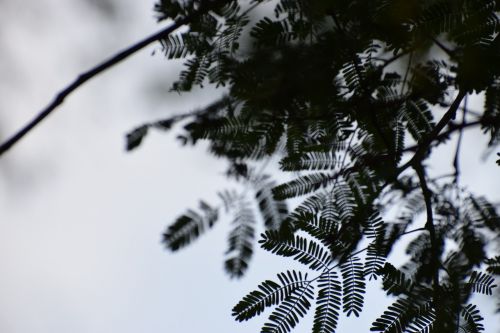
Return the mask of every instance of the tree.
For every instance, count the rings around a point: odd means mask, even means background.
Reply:
[[[79,85],[147,44],[159,39],[167,58],[186,58],[186,68],[171,89],[182,92],[207,84],[226,87],[227,94],[205,108],[140,126],[127,135],[127,149],[136,149],[151,128],[168,130],[177,123],[185,122],[179,138],[183,144],[195,144],[202,139],[209,141],[209,152],[229,162],[227,176],[243,183],[242,193],[221,192],[221,204],[233,218],[225,267],[230,276],[242,277],[252,256],[257,218],[248,195],[252,188],[265,230],[258,242],[267,251],[305,263],[304,271],[279,272],[277,280],[266,280],[232,309],[236,320],[244,321],[262,313],[266,307],[277,306],[261,332],[290,332],[315,302],[314,332],[334,332],[342,309],[346,316],[361,314],[367,282],[381,277],[384,290],[396,299],[371,326],[374,332],[474,332],[484,330],[479,309],[469,301],[472,293],[492,294],[500,260],[498,253],[499,216],[493,204],[461,187],[458,157],[462,148],[462,132],[479,126],[489,138],[488,150],[496,149],[500,138],[500,58],[497,13],[500,7],[495,1],[473,0],[408,1],[393,0],[359,1],[284,0],[272,2],[273,14],[261,9],[268,1],[160,1],[156,6],[159,20],[174,20],[173,25],[130,48],[80,77],[43,112],[40,121]],[[199,211],[191,210],[178,218],[164,233],[165,246],[174,251],[187,245],[218,221],[221,208],[201,202]],[[451,157],[452,173],[449,177],[433,177],[425,164],[435,148],[450,143],[453,135],[459,136],[455,156]],[[297,173],[293,180],[279,185],[262,171],[272,158],[278,159],[281,171]],[[388,259],[395,244],[407,241],[408,261],[397,269]],[[477,112],[469,109],[466,96],[476,93],[484,95],[484,110]],[[301,197],[301,203],[289,211],[287,200]],[[179,26],[190,25],[186,32],[172,34]],[[2,152],[17,141],[16,137],[1,148]],[[28,132],[38,121],[24,129]]]

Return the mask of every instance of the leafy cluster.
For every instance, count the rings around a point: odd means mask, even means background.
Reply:
[[[492,295],[499,270],[498,239],[500,220],[496,207],[485,198],[470,193],[460,185],[459,157],[463,130],[480,126],[489,139],[488,150],[495,149],[500,142],[500,67],[499,2],[492,0],[323,0],[229,1],[161,0],[155,8],[161,20],[197,15],[186,31],[164,38],[161,42],[166,58],[186,58],[185,67],[171,89],[181,92],[209,84],[225,87],[225,94],[206,108],[137,128],[128,135],[128,149],[136,148],[150,127],[167,128],[182,120],[183,126],[179,138],[183,144],[194,144],[203,139],[209,143],[209,152],[228,161],[227,176],[243,184],[241,193],[222,191],[220,207],[201,204],[201,212],[188,211],[169,227],[164,236],[165,245],[173,251],[185,246],[215,223],[221,206],[233,217],[225,266],[230,276],[242,277],[252,256],[256,229],[255,210],[260,212],[263,230],[258,244],[265,250],[304,264],[304,271],[279,272],[277,280],[266,280],[241,300],[232,311],[237,321],[247,320],[276,305],[261,332],[290,332],[315,304],[313,332],[334,332],[341,314],[358,316],[363,310],[366,284],[381,278],[384,290],[396,300],[372,323],[372,332],[479,332],[484,330],[479,309],[469,301],[472,293]],[[447,143],[456,132],[459,136],[451,177],[430,177],[425,163],[434,148]],[[277,161],[282,172],[292,172],[292,179],[279,185],[262,171],[269,162]],[[407,261],[398,268],[389,262],[393,247],[405,238]],[[466,97],[473,92],[485,95],[483,111],[469,111]],[[289,211],[287,200],[299,198],[302,202]],[[207,3],[215,4],[209,10],[201,11]],[[249,193],[254,193],[254,206],[249,198]]]

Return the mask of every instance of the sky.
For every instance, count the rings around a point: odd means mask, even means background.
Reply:
[[[245,323],[235,323],[230,316],[232,306],[262,281],[275,277],[278,272],[299,267],[288,261],[257,250],[248,274],[242,281],[232,281],[223,273],[222,262],[228,226],[222,223],[192,246],[176,254],[169,253],[161,246],[161,234],[167,225],[187,208],[195,206],[199,198],[214,201],[216,192],[227,185],[222,173],[226,164],[207,156],[202,147],[183,148],[175,140],[175,133],[151,133],[139,149],[131,153],[124,152],[124,135],[137,125],[201,106],[217,97],[221,92],[207,89],[180,96],[167,91],[181,68],[179,62],[167,62],[159,53],[159,45],[153,45],[84,85],[53,114],[0,160],[0,333],[48,332],[96,333],[113,332],[257,332],[266,319],[265,315]],[[115,52],[161,28],[152,15],[153,1],[46,0],[30,1],[0,0],[0,137],[4,138],[13,133],[50,101],[54,94],[78,75]],[[471,133],[465,140],[467,148],[462,156],[463,182],[478,193],[488,194],[493,201],[500,201],[498,171],[493,158],[481,163],[477,134]],[[354,318],[342,319],[338,332],[367,328],[387,301],[375,288],[370,288],[361,321]],[[442,151],[433,156],[432,168],[437,172],[450,163],[450,152]],[[307,331],[311,325],[309,317],[295,331]],[[487,327],[498,320],[488,316]],[[491,304],[485,304],[486,313],[492,309]]]

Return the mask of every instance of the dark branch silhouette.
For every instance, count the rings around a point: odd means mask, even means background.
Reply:
[[[91,79],[119,63],[152,43],[167,37],[182,26],[187,25],[200,16],[206,13],[210,10],[225,3],[225,1],[217,0],[219,1],[207,1],[192,15],[180,18],[165,28],[134,44],[124,49],[100,64],[82,73],[70,84],[56,94],[52,102],[39,112],[38,115],[12,136],[0,145],[0,157],[19,141],[48,116],[60,105],[64,102],[65,98],[71,94],[85,83]]]

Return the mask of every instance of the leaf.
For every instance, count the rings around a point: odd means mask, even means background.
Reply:
[[[454,9],[448,1],[437,1],[426,8],[422,12],[412,23],[412,28],[422,29],[427,32],[437,34],[454,29],[462,23],[463,18],[463,14]]]
[[[358,91],[362,89],[362,82],[364,82],[366,77],[366,69],[363,65],[361,60],[359,56],[355,55],[351,61],[345,63],[341,71],[344,80],[350,91]]]
[[[189,209],[187,213],[181,216],[171,225],[167,229],[163,236],[163,242],[168,249],[175,251],[188,245],[208,229],[212,228],[218,218],[218,210],[210,206],[204,202],[200,201],[201,214]]]
[[[384,227],[384,222],[381,217],[379,213],[380,212],[375,212],[372,214],[366,219],[364,231],[366,237],[370,239],[383,237],[385,228]]]
[[[484,260],[486,256],[485,251],[485,241],[483,235],[477,232],[476,233],[476,228],[469,224],[464,222],[458,230],[453,235],[455,239],[459,246],[460,251],[466,256],[471,266],[479,265]]]
[[[412,291],[413,287],[413,283],[411,279],[407,278],[405,274],[399,270],[395,268],[392,264],[386,263],[383,268],[379,270],[378,274],[381,274],[383,277],[383,287],[388,295],[398,295],[403,294],[410,295]]]
[[[328,152],[310,152],[301,157],[297,159],[296,158],[288,157],[280,161],[280,168],[284,171],[291,171],[314,170],[331,170],[335,168],[339,162],[339,159],[335,152],[332,151]]]
[[[420,97],[434,105],[443,101],[448,85],[451,80],[449,76],[449,69],[446,62],[442,61],[428,61],[424,64],[418,64],[411,68],[413,76],[409,83],[413,95]]]
[[[278,201],[274,199],[271,189],[275,186],[275,182],[267,182],[260,186],[259,190],[256,193],[256,199],[258,203],[259,209],[265,225],[267,229],[279,229],[282,223],[288,215],[288,209],[286,203],[283,201]]]
[[[292,31],[291,32],[286,20],[274,21],[266,17],[256,23],[251,32],[250,35],[257,40],[258,40],[261,45],[270,45],[274,46],[287,43],[296,38],[296,34]]]
[[[494,285],[495,279],[491,276],[485,273],[473,271],[467,284],[466,284],[469,289],[473,292],[488,295],[492,295],[492,290],[496,287],[495,283]]]
[[[218,197],[221,199],[225,212],[228,213],[232,210],[236,208],[242,199],[241,194],[237,193],[237,191],[233,189],[231,190],[227,190],[227,189],[217,193]]]
[[[431,333],[436,319],[436,315],[434,309],[427,304],[419,309],[419,313],[410,324],[405,332],[412,333]]]
[[[334,333],[337,326],[341,301],[341,284],[336,273],[330,270],[320,275],[318,282],[319,291],[316,300],[316,309],[314,319],[313,330],[312,328],[313,333]]]
[[[369,329],[372,331],[387,333],[404,333],[411,320],[416,314],[415,307],[412,305],[411,300],[401,298],[387,308],[384,312],[382,316],[378,318],[372,323],[372,327]]]
[[[465,200],[465,213],[466,217],[472,224],[478,228],[485,227],[489,228],[492,232],[500,229],[500,217],[496,210],[494,206],[483,197],[478,197],[471,195]]]
[[[173,59],[184,58],[194,50],[189,50],[185,42],[183,37],[188,36],[187,34],[171,34],[159,40],[162,47],[162,51],[166,54],[164,55],[169,59]]]
[[[295,197],[309,193],[317,190],[328,185],[334,181],[334,177],[328,174],[322,173],[312,173],[314,174],[305,175],[298,178],[287,183],[282,184],[276,187],[272,190],[274,197],[278,200],[282,200]]]
[[[328,246],[332,245],[332,241],[338,233],[338,223],[332,222],[326,219],[319,214],[314,215],[314,214],[304,212],[293,216],[297,228],[307,233],[316,239],[320,240],[324,246]]]
[[[270,316],[267,323],[262,328],[261,333],[286,333],[291,331],[291,329],[295,327],[299,321],[300,317],[304,317],[311,306],[311,301],[313,297],[313,287],[310,282],[301,286],[295,290],[288,296],[282,302]]]
[[[386,247],[383,243],[383,237],[382,240],[376,240],[372,242],[368,245],[367,252],[364,269],[364,276],[369,278],[369,280],[373,279],[377,280],[378,273],[384,265],[386,261]]]
[[[480,322],[484,319],[480,314],[479,310],[477,309],[476,305],[469,304],[462,309],[461,314],[462,318],[464,319],[466,323],[465,327],[467,332],[474,333],[478,333],[484,331],[484,325]]]
[[[240,10],[237,2],[233,2],[233,4],[236,4],[233,10],[232,17],[228,18],[226,22],[226,29],[222,30],[219,35],[219,43],[220,47],[230,51],[231,52],[235,52],[239,47],[239,40],[242,32],[245,27],[249,22],[248,15],[240,15],[236,16],[235,13]],[[238,7],[238,9],[235,8]]]
[[[492,274],[500,275],[500,256],[496,256],[496,257],[490,259],[486,259],[485,262],[488,266],[487,271]]]
[[[423,139],[425,137],[431,132],[434,127],[433,119],[432,114],[427,104],[424,100],[407,100],[405,104],[403,104],[401,108],[399,117],[406,122],[406,126],[408,130],[414,139],[418,141]]]
[[[489,146],[492,146],[500,142],[500,80],[497,79],[492,85],[488,86],[485,92],[484,112],[481,119],[483,131],[488,132],[490,137]]]
[[[378,186],[377,182],[379,181],[372,172],[366,169],[364,169],[358,172],[352,172],[348,174],[347,181],[355,198],[358,208],[363,207],[369,207],[372,202],[375,198],[378,193]]]
[[[262,238],[259,242],[262,248],[275,254],[287,257],[291,257],[303,264],[308,265],[312,269],[316,270],[321,269],[327,269],[332,257],[329,252],[324,250],[322,246],[313,241],[297,235],[293,237],[282,237],[278,231],[270,230],[262,234]]]
[[[363,271],[363,266],[359,261],[361,260],[356,257],[349,257],[340,267],[343,279],[343,309],[347,316],[353,314],[358,317],[362,309],[364,300],[365,286]]]
[[[130,151],[138,147],[141,143],[145,136],[147,135],[149,127],[148,125],[143,125],[137,128],[136,128],[130,132],[126,135],[126,151]]]
[[[255,135],[251,133],[255,124],[252,120],[239,118],[240,117],[226,117],[224,118],[212,121],[211,126],[206,126],[200,127],[200,138],[208,138],[214,140],[240,140],[245,139],[246,136],[251,137]]]
[[[307,275],[303,276],[301,272],[293,271],[288,271],[285,273],[279,273],[278,275],[279,283],[273,281],[267,280],[263,282],[258,286],[258,290],[253,291],[246,295],[238,304],[233,307],[232,314],[237,321],[242,321],[247,320],[263,312],[266,307],[268,307],[279,304],[291,295],[295,290],[301,290],[306,286],[308,286]]]
[[[393,142],[394,148],[394,156],[396,165],[400,162],[405,148],[405,130],[403,122],[399,119],[394,122],[394,123],[392,127],[394,128],[394,138]]]
[[[242,277],[248,267],[248,264],[253,254],[253,246],[255,218],[252,210],[248,202],[241,199],[232,222],[233,228],[229,234],[229,245],[226,254],[228,256],[225,262],[225,268],[227,273],[233,278],[238,278]]]
[[[346,223],[352,219],[355,214],[356,206],[356,202],[355,197],[351,188],[344,179],[340,179],[335,185],[333,189],[333,198],[330,202],[335,204],[337,208],[338,213],[340,220],[342,224]]]

